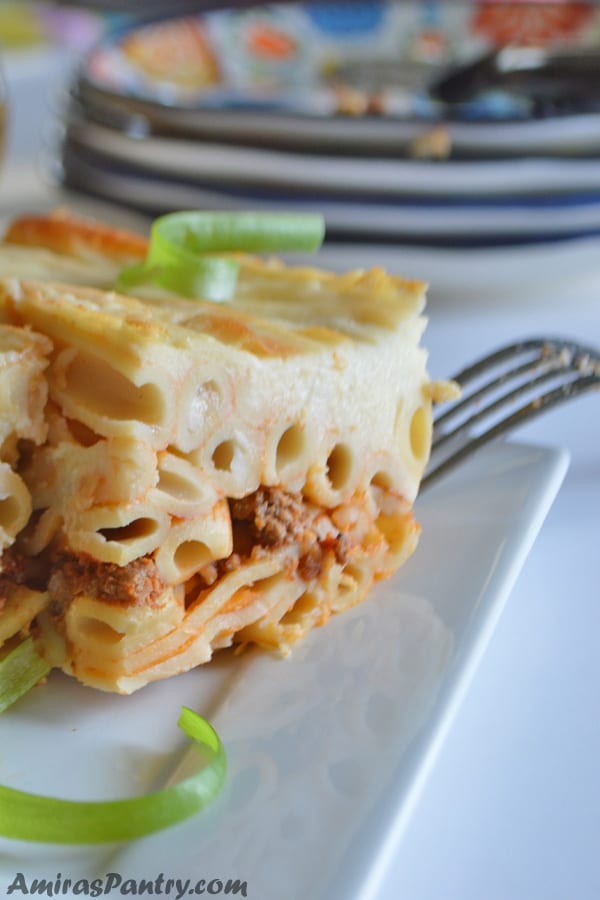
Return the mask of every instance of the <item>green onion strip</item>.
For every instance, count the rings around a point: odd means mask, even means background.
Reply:
[[[26,693],[48,674],[50,667],[35,651],[32,638],[29,637],[14,648],[0,661],[0,714]]]
[[[24,792],[0,785],[0,835],[14,839],[62,844],[89,844],[132,840],[182,821],[206,807],[220,791],[226,775],[226,757],[222,743],[211,725],[191,709],[183,706],[178,725],[197,745],[198,765],[203,767],[198,773],[160,791],[129,799],[93,802],[65,800]]]
[[[238,213],[214,212],[208,213],[188,211],[169,214],[156,219],[152,226],[149,247],[145,262],[128,268],[121,272],[117,281],[117,288],[126,291],[144,284],[153,283],[187,297],[199,297],[218,302],[229,300],[235,292],[239,268],[238,260],[218,254],[238,252],[312,252],[318,249],[324,239],[324,218],[318,214],[300,213]]]

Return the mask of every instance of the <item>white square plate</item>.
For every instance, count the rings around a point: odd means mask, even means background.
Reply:
[[[503,442],[486,449],[456,473],[418,499],[417,513],[424,529],[417,553],[396,577],[377,586],[367,602],[312,633],[286,661],[253,651],[239,657],[224,652],[208,666],[126,697],[107,695],[82,687],[57,672],[0,718],[0,783],[26,790],[79,799],[102,799],[154,789],[168,781],[185,758],[186,740],[175,726],[182,704],[204,714],[216,727],[228,752],[229,774],[225,790],[206,812],[166,831],[128,845],[79,848],[0,841],[0,893],[4,894],[17,875],[60,880],[60,897],[67,879],[104,877],[111,871],[123,880],[107,895],[118,896],[127,879],[188,878],[187,895],[214,879],[213,888],[239,878],[238,894],[256,900],[366,900],[374,896],[416,797],[522,565],[568,467],[566,452]]]

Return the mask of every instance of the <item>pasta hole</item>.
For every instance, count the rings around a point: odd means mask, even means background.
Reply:
[[[101,643],[113,645],[117,643],[123,639],[124,635],[114,629],[107,623],[99,619],[92,617],[86,617],[79,620],[77,624],[77,628],[79,633],[83,638],[90,639]]]
[[[331,487],[335,490],[342,490],[348,483],[352,474],[354,460],[354,456],[351,449],[345,444],[341,443],[335,445],[327,460],[327,474]]]
[[[104,537],[106,541],[114,542],[125,543],[147,537],[153,534],[157,529],[157,523],[155,519],[148,517],[141,517],[123,526],[111,528],[107,528],[99,529],[99,533]]]
[[[213,464],[217,470],[230,472],[232,467],[233,462],[235,455],[236,445],[233,440],[225,440],[218,445],[213,452],[212,457]]]
[[[78,445],[85,447],[90,447],[102,440],[102,437],[80,421],[73,419],[66,419],[69,432]]]
[[[401,552],[406,546],[412,532],[412,522],[410,516],[392,516],[382,513],[376,519],[376,527],[385,539],[391,552],[394,554]]]
[[[10,533],[15,523],[21,519],[22,511],[22,507],[14,497],[9,496],[0,499],[0,528],[4,529]]]
[[[415,410],[411,418],[409,435],[411,451],[416,460],[420,461],[425,460],[429,452],[431,436],[431,419],[428,411],[426,407],[422,406]]]
[[[213,555],[207,545],[200,541],[192,540],[181,542],[174,555],[174,563],[182,574],[191,574],[200,569],[213,559]]]
[[[65,374],[68,392],[80,406],[93,413],[113,420],[124,421],[131,420],[140,421],[148,425],[158,425],[163,421],[165,410],[163,395],[155,384],[148,384],[137,386],[112,366],[100,359],[91,355],[78,353],[71,362]]]
[[[276,467],[279,470],[293,462],[300,457],[305,448],[305,433],[304,429],[301,425],[296,423],[287,428],[280,437],[277,447],[276,456]]]
[[[383,471],[377,471],[371,479],[371,485],[385,491],[391,490],[393,486],[393,481],[390,475]]]

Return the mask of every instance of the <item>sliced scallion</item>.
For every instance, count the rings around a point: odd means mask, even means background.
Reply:
[[[321,215],[305,213],[215,212],[208,213],[183,211],[166,215],[155,220],[152,226],[149,261],[163,262],[176,261],[178,252],[185,251],[197,254],[242,251],[254,253],[295,251],[302,252],[312,252],[318,249],[324,237],[324,221]]]
[[[129,290],[145,283],[154,283],[188,297],[199,297],[215,301],[229,300],[234,295],[239,269],[238,261],[223,254],[238,252],[313,252],[321,245],[325,230],[323,217],[316,214],[228,212],[205,212],[185,211],[166,215],[156,219],[152,225],[149,248],[145,262],[124,270],[120,275],[117,284],[118,289]]]
[[[37,653],[34,647],[33,641],[30,636],[12,649],[0,662],[0,714],[4,711],[48,674],[50,667]]]
[[[137,797],[110,801],[72,801],[19,791],[0,785],[0,835],[12,839],[63,844],[88,844],[131,840],[175,824],[195,814],[212,802],[224,783],[226,772],[226,758],[223,746],[217,734],[208,722],[189,708],[183,707],[178,723],[180,727],[197,745],[199,772],[165,789]]]

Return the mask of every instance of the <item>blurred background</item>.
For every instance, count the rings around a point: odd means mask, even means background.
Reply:
[[[347,267],[359,245],[366,264],[376,259],[417,277],[434,250],[438,289],[464,297],[496,282],[503,292],[514,277],[534,291],[541,266],[549,266],[550,279],[593,277],[600,229],[600,12],[594,3],[571,0],[540,2],[481,0],[281,3],[274,5],[197,3],[192,0],[58,3],[0,1],[0,32],[6,88],[5,159],[13,170],[33,165],[42,181],[149,216],[183,207],[320,209],[327,220],[326,264]],[[481,262],[464,277],[466,255]],[[16,180],[3,179],[4,198]]]

